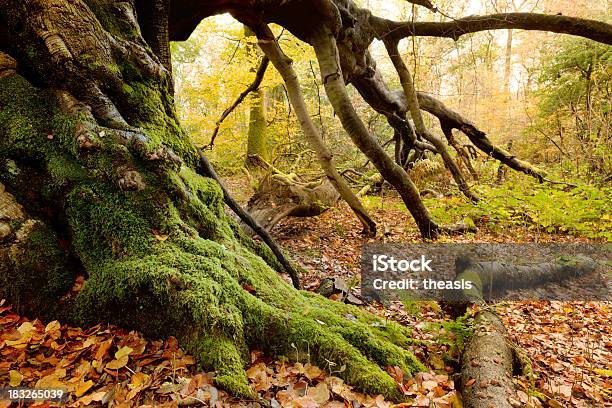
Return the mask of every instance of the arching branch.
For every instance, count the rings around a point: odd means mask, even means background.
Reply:
[[[535,13],[501,13],[492,15],[478,16],[471,16],[448,22],[397,22],[375,17],[371,19],[374,24],[377,37],[381,39],[385,38],[396,40],[411,36],[427,36],[451,38],[456,40],[463,35],[487,30],[508,29],[516,29],[546,31],[579,36],[607,44],[612,44],[612,25],[599,21],[559,15],[551,15]]]
[[[319,162],[326,176],[340,195],[348,204],[362,224],[364,233],[371,236],[376,236],[376,224],[349,186],[336,169],[333,158],[333,154],[325,144],[321,135],[314,124],[307,110],[304,98],[302,94],[297,75],[292,66],[292,61],[283,53],[271,31],[265,24],[253,29],[257,34],[260,47],[282,76],[285,83],[290,101],[306,137],[310,145],[316,153]]]
[[[425,111],[430,113],[439,119],[443,129],[457,129],[465,134],[472,143],[479,149],[488,155],[498,160],[513,169],[534,177],[541,182],[546,181],[544,172],[531,164],[518,158],[506,150],[493,144],[486,134],[469,121],[456,112],[448,108],[440,101],[427,94],[419,92],[417,95],[421,108]]]
[[[443,141],[428,131],[420,111],[417,95],[411,75],[407,66],[406,66],[399,53],[397,41],[385,41],[385,46],[393,64],[398,74],[408,102],[408,107],[416,126],[417,132],[434,145],[437,151],[442,157],[447,168],[451,173],[459,188],[464,194],[467,197],[473,201],[478,201],[478,197],[471,191],[461,171],[449,153]]]

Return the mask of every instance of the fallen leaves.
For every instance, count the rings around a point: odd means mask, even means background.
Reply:
[[[612,381],[606,373],[612,373],[612,348],[607,346],[612,340],[612,325],[610,321],[610,302],[546,302],[532,302],[510,303],[500,309],[503,320],[516,342],[530,357],[536,378],[535,387],[549,406],[568,406],[584,408],[595,406],[612,406]],[[530,387],[519,380],[516,381],[526,394]]]
[[[236,400],[214,386],[214,373],[195,372],[195,359],[181,350],[176,339],[171,337],[164,341],[147,341],[139,334],[108,325],[98,325],[86,330],[61,325],[57,320],[44,326],[39,320],[30,321],[0,305],[0,386],[15,386],[65,389],[69,396],[66,405],[71,408],[108,404],[119,407],[154,406],[169,406],[203,404],[213,407],[253,407],[252,402]],[[356,391],[341,379],[310,363],[291,364],[273,360],[254,350],[251,354],[251,365],[245,370],[251,387],[274,408],[340,408],[344,407],[389,408],[393,405],[381,395],[369,396]],[[413,377],[404,373],[396,366],[388,370],[397,381],[398,385],[413,402],[405,407],[419,407],[423,400],[437,408],[450,408],[451,401],[456,398],[453,384],[446,375],[419,373]],[[334,372],[342,372],[345,367],[335,367]]]
[[[160,341],[149,342],[138,333],[130,332],[111,326],[98,325],[86,330],[61,325],[58,321],[52,321],[45,326],[38,320],[31,321],[16,314],[0,302],[0,386],[40,388],[62,388],[69,394],[68,407],[88,406],[93,403],[113,401],[115,406],[140,406],[144,400],[168,403],[180,399],[179,394],[163,396],[155,392],[167,381],[179,384],[179,389],[183,387],[182,382],[191,375],[196,360],[180,351],[176,339],[170,338],[165,343]],[[206,384],[212,384],[212,379],[208,379]]]

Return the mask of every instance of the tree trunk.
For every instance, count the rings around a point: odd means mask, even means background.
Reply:
[[[170,89],[170,75],[142,37],[131,4],[98,0],[0,0],[0,49],[16,59],[17,68],[3,69],[0,78],[0,181],[6,188],[0,199],[11,202],[11,215],[0,214],[0,297],[7,297],[19,310],[45,318],[61,318],[77,324],[92,324],[101,320],[141,331],[152,337],[175,335],[206,369],[217,370],[216,384],[240,396],[254,396],[243,369],[248,360],[248,348],[256,347],[276,356],[309,355],[313,364],[347,366],[340,375],[359,389],[402,399],[395,382],[381,367],[398,366],[409,372],[425,369],[405,347],[410,343],[408,329],[351,307],[293,288],[274,271],[271,253],[248,238],[224,212],[222,191],[213,179],[200,177],[194,169],[199,166],[199,156],[177,121]],[[70,292],[77,274],[87,278],[79,293]]]
[[[430,238],[435,238],[440,231],[440,227],[436,224],[423,204],[418,190],[403,168],[396,164],[386,153],[380,144],[372,137],[352,106],[346,89],[340,64],[336,42],[332,34],[323,30],[312,39],[321,70],[321,76],[328,96],[333,107],[349,136],[360,149],[372,162],[384,178],[397,190],[416,222],[423,237]]]
[[[290,101],[295,111],[306,138],[316,154],[319,162],[328,180],[350,207],[363,226],[363,232],[368,236],[376,236],[376,224],[368,213],[343,177],[337,171],[331,150],[327,147],[322,137],[308,113],[297,75],[291,65],[292,61],[283,53],[270,30],[264,26],[259,29],[260,47],[276,68],[284,79]]]
[[[253,158],[258,156],[264,160],[269,162],[268,145],[268,135],[265,105],[266,91],[260,87],[252,92],[250,96],[249,122],[247,144],[247,153],[245,163],[250,170],[258,168]],[[250,54],[260,54],[259,49],[252,44],[248,44],[247,51]],[[253,31],[245,26],[244,33],[247,38],[254,37]],[[257,68],[253,67],[251,71],[255,72]]]

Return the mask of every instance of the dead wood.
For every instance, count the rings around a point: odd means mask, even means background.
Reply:
[[[263,179],[255,193],[248,202],[247,210],[254,220],[269,232],[284,218],[289,216],[300,217],[310,217],[319,215],[338,204],[340,196],[329,180],[325,179],[309,183],[301,183],[295,175],[270,174]]]

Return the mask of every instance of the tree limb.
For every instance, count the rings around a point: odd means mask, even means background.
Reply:
[[[225,110],[217,121],[209,144],[204,147],[212,149],[221,125],[224,121],[244,100],[249,94],[255,91],[260,87],[266,72],[269,65],[269,60],[267,56],[262,57],[262,58],[253,81],[238,97],[231,106],[226,109]]]
[[[407,100],[410,113],[414,121],[418,133],[433,145],[438,153],[441,155],[447,168],[450,172],[463,194],[472,201],[477,202],[479,199],[471,190],[456,162],[452,158],[441,139],[430,133],[427,129],[421,113],[417,96],[412,77],[408,68],[402,59],[399,53],[397,41],[385,41],[385,45],[388,54],[397,72]]]
[[[333,158],[333,154],[325,144],[321,135],[315,126],[306,108],[297,75],[291,65],[292,61],[283,53],[271,31],[265,24],[253,29],[257,34],[260,47],[281,75],[285,83],[290,102],[293,107],[305,136],[316,154],[319,162],[326,176],[334,187],[351,208],[362,224],[364,233],[371,236],[376,236],[376,224],[358,198],[352,191],[349,186],[336,169]]]
[[[217,174],[211,164],[203,153],[202,150],[196,147],[198,153],[201,161],[201,169],[198,170],[206,177],[212,178],[219,185],[223,192],[225,202],[235,214],[259,236],[260,236],[276,257],[290,277],[295,288],[300,290],[301,286],[298,273],[289,260],[286,258],[281,249],[269,233],[256,222],[251,215],[247,212],[233,199]]]
[[[501,13],[483,16],[470,16],[448,22],[398,22],[372,16],[371,21],[375,27],[377,38],[396,40],[411,36],[427,36],[451,38],[456,40],[463,35],[487,30],[508,29],[536,30],[567,34],[579,36],[607,44],[612,44],[612,25],[599,21],[559,15],[550,15],[535,13]]]

